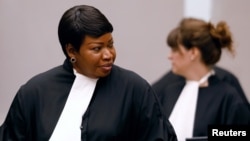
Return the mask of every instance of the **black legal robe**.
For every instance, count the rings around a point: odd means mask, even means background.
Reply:
[[[215,66],[214,69],[215,72],[217,77],[222,81],[227,83],[236,89],[238,93],[242,99],[248,106],[248,107],[250,111],[250,104],[242,87],[238,79],[235,75],[228,71],[223,68],[219,67],[220,66]],[[164,74],[161,78],[152,84],[153,87],[158,91],[164,90],[166,86],[168,86],[176,83],[180,83],[181,81],[185,81],[185,80],[182,76],[174,74],[172,71],[168,71],[168,72]]]
[[[250,125],[250,117],[249,104],[244,94],[241,88],[236,78],[230,73],[220,68],[216,67],[215,70],[216,74],[209,78],[209,86],[199,88],[198,99],[196,111],[195,116],[195,120],[193,132],[193,136],[208,136],[207,129],[208,125]],[[181,92],[185,85],[185,78],[175,75],[171,72],[169,72],[156,82],[152,84],[153,89],[155,90],[158,96],[163,107],[163,111],[168,119],[169,117],[181,93]],[[233,84],[237,84],[239,85],[231,85]]]
[[[170,123],[163,117],[159,103],[150,85],[142,78],[133,72],[114,65],[111,72],[107,77],[101,78],[98,81],[88,108],[82,118],[82,125],[79,127],[82,133],[81,136],[82,141],[154,141],[158,140],[171,141],[175,141],[176,137],[173,129]],[[6,118],[2,126],[2,136],[4,141],[48,141],[56,125],[67,99],[75,77],[70,63],[66,60],[64,64],[53,69],[35,76],[19,89],[12,103]]]

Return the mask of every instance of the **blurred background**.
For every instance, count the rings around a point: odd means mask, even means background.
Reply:
[[[57,27],[60,19],[65,10],[75,5],[82,4],[93,5],[104,13],[113,25],[114,29],[113,35],[117,54],[116,64],[128,69],[132,70],[144,77],[149,83],[152,83],[161,77],[171,67],[167,57],[169,50],[166,44],[166,37],[170,30],[177,25],[181,18],[186,17],[197,17],[210,21],[215,24],[219,21],[226,21],[229,25],[233,34],[237,54],[234,58],[226,51],[223,52],[222,58],[218,65],[227,69],[237,76],[249,100],[250,100],[250,88],[248,85],[250,82],[249,49],[248,45],[250,28],[249,7],[250,1],[246,0],[159,0],[155,1],[149,0],[128,0],[124,1],[112,0],[47,0],[40,1],[36,0],[0,0],[0,51],[1,49],[0,62],[1,66],[0,73],[0,124],[2,124],[11,103],[19,87],[34,75],[47,70],[51,68],[62,64],[65,58],[60,47],[57,34]]]

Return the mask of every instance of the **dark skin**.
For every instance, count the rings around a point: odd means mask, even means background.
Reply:
[[[72,45],[70,44],[67,45],[66,50],[69,57],[75,57],[77,62],[73,63],[73,68],[79,73],[91,78],[98,78],[107,76],[110,73],[111,69],[116,57],[116,53],[115,49],[113,45],[113,38],[111,33],[107,33],[97,38],[94,38],[90,36],[85,36],[84,42],[82,44],[79,51],[76,51]]]

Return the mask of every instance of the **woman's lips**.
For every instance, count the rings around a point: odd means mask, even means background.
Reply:
[[[101,68],[103,71],[110,71],[112,68],[112,64],[108,64],[106,65],[102,65]]]

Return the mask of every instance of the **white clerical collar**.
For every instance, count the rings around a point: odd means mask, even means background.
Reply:
[[[74,69],[74,73],[76,77],[73,84],[68,97],[64,108],[62,112],[55,128],[51,136],[49,141],[70,141],[68,140],[77,141],[81,141],[81,129],[80,129],[82,122],[82,117],[84,114],[90,102],[98,79],[95,79],[87,77],[79,73],[75,70]]]
[[[74,88],[77,89],[83,89],[81,88],[85,87],[90,83],[96,83],[98,79],[99,78],[91,78],[79,73],[74,69],[73,68],[74,74],[77,78],[77,80],[74,80],[80,83],[75,83],[75,84]]]
[[[213,70],[209,72],[198,81],[186,81],[186,84],[182,90],[182,91],[175,105],[169,118],[169,120],[172,124],[176,132],[177,137],[178,141],[185,141],[187,137],[188,138],[192,137],[193,132],[193,128],[194,124],[196,107],[198,97],[199,89],[199,85],[207,81],[210,76],[214,74],[214,72]]]

